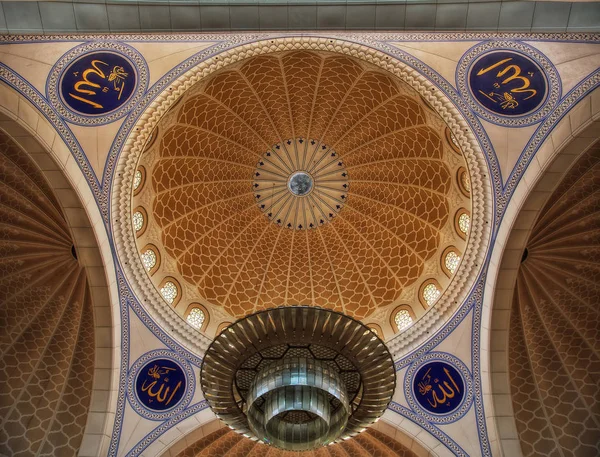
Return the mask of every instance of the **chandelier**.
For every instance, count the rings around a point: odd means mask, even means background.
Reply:
[[[265,310],[245,317],[225,329],[212,343],[205,354],[201,370],[201,386],[206,398],[215,414],[234,430],[248,437],[282,449],[298,451],[314,449],[357,434],[374,422],[383,414],[393,395],[396,379],[393,361],[384,343],[368,328],[354,319],[334,311],[313,307],[293,306]]]

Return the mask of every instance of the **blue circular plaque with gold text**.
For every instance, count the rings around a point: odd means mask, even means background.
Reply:
[[[413,381],[413,388],[417,402],[425,409],[434,414],[446,414],[452,412],[461,404],[465,394],[465,386],[461,374],[451,365],[445,362],[439,361],[434,361],[424,365],[417,371]]]
[[[62,117],[73,123],[81,125],[99,125],[115,121],[129,112],[143,98],[148,82],[148,68],[141,54],[133,48],[122,43],[112,42],[92,42],[75,47],[60,58],[51,71],[47,81],[46,90],[49,101]]]
[[[190,403],[194,395],[196,382],[193,370],[189,362],[176,352],[166,349],[149,351],[134,362],[129,371],[127,383],[128,398],[131,405],[136,412],[142,416],[152,420],[165,420],[183,411]]]
[[[442,352],[429,352],[410,365],[406,373],[404,383],[404,393],[411,408],[430,422],[440,424],[451,423],[463,417],[470,408],[473,401],[473,381],[472,376],[465,364],[456,356]]]
[[[186,377],[183,368],[177,363],[170,359],[154,359],[144,365],[138,373],[135,383],[136,394],[140,402],[147,408],[156,411],[164,411],[169,410],[177,406],[183,397],[187,388],[186,383]]]
[[[515,127],[527,126],[538,122],[545,118],[557,105],[562,93],[560,78],[556,69],[548,58],[538,50],[524,43],[499,40],[494,40],[477,44],[467,51],[462,57],[456,70],[457,87],[473,111],[479,116],[494,124]]]
[[[63,101],[69,108],[78,113],[88,115],[99,115],[109,113],[117,109],[128,101],[133,93],[136,85],[137,74],[132,63],[122,55],[112,52],[105,51],[103,52],[95,52],[83,55],[70,64],[64,72],[60,82],[60,94]]]
[[[469,70],[469,87],[474,98],[487,109],[495,113],[505,116],[522,116],[533,112],[542,105],[547,96],[547,82],[544,72],[531,58],[516,52],[504,50],[499,50],[485,54],[475,61]]]

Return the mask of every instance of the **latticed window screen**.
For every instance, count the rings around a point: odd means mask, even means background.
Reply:
[[[430,306],[434,304],[440,296],[441,292],[434,283],[429,283],[423,290],[423,298],[428,305]]]
[[[452,251],[451,251],[446,254],[444,261],[445,266],[448,270],[450,273],[454,274],[460,262],[460,257],[456,252]]]
[[[172,282],[171,281],[167,281],[160,290],[161,294],[167,303],[172,304],[177,296],[178,294],[177,286]]]
[[[201,328],[205,320],[205,313],[199,308],[193,308],[189,313],[186,319],[189,324],[193,327],[197,329]]]
[[[407,310],[399,310],[396,314],[394,318],[395,323],[398,329],[398,330],[402,330],[410,326],[413,322],[413,320],[410,314]]]

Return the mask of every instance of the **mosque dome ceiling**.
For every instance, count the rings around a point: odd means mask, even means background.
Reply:
[[[81,443],[90,403],[94,366],[94,327],[90,287],[85,271],[75,257],[72,238],[60,206],[42,173],[28,155],[0,130],[0,330],[0,448],[0,455],[21,456],[76,456]]]
[[[310,451],[297,452],[291,451],[285,451],[253,441],[227,428],[222,428],[189,445],[186,449],[175,455],[179,457],[205,457],[209,456],[230,457],[345,457],[413,457],[418,455],[399,442],[380,432],[371,428],[351,439]]]
[[[230,321],[261,309],[289,304],[307,304],[330,308],[359,319],[366,319],[379,309],[405,303],[412,306],[418,318],[433,303],[418,299],[423,285],[429,280],[442,294],[456,269],[444,268],[443,254],[450,248],[459,260],[466,249],[469,227],[462,233],[456,216],[471,213],[470,184],[467,164],[443,120],[407,83],[379,68],[350,56],[320,51],[301,50],[260,55],[228,65],[206,77],[187,90],[158,123],[138,163],[131,206],[138,250],[143,255],[151,247],[161,266],[150,272],[152,281],[159,291],[168,277],[182,288],[185,303],[197,302],[207,307],[224,310]]]
[[[600,292],[600,148],[597,144],[579,159],[549,199],[533,229],[518,273],[510,320],[509,339],[509,366],[512,401],[523,456],[597,456],[598,452],[600,402],[597,375],[600,371],[600,312],[598,308]]]

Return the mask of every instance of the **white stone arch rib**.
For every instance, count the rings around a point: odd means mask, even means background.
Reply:
[[[79,455],[86,457],[106,455],[113,427],[118,393],[119,367],[115,362],[121,358],[121,327],[117,286],[115,270],[109,239],[98,206],[80,168],[68,147],[54,128],[30,102],[11,87],[0,82],[0,128],[19,144],[40,167],[60,204],[73,239],[80,263],[85,268],[90,287],[94,312],[95,357],[93,385],[89,412]]]
[[[523,252],[539,213],[572,164],[600,139],[600,87],[580,101],[555,127],[535,155],[516,188],[498,232],[491,257],[484,294],[481,340],[481,354],[482,382],[487,425],[493,456],[518,457],[522,455],[512,405],[508,367],[508,332],[510,312],[517,274]]]

